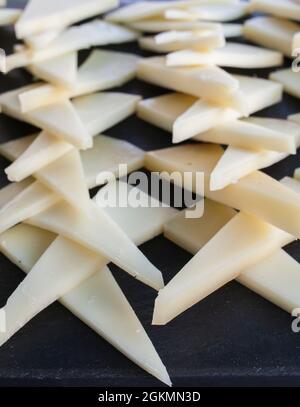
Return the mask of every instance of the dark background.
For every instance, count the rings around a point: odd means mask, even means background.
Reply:
[[[292,316],[235,282],[229,284],[199,303],[164,327],[151,326],[151,320],[155,293],[112,266],[115,275],[126,295],[146,329],[168,369],[174,385],[181,386],[245,385],[267,386],[300,385],[300,335],[291,332]],[[155,386],[161,384],[130,361],[59,304],[55,303],[38,315],[0,349],[0,385],[116,386]],[[108,135],[127,140],[146,150],[162,148],[171,145],[171,135],[136,118],[132,117],[108,131]],[[176,274],[191,256],[161,236],[141,246],[143,252],[164,273],[166,283]],[[0,306],[2,306],[24,276],[23,272],[9,262],[4,256],[0,254]],[[1,115],[0,120],[0,142],[32,133],[33,127]],[[288,114],[300,112],[300,100],[285,95],[282,103],[258,113],[258,115],[285,118]],[[0,92],[13,89],[30,82],[32,77],[23,70],[14,70],[6,76],[0,75]],[[168,92],[163,89],[135,80],[124,86],[121,90],[141,95],[145,98]],[[278,179],[286,175],[292,175],[294,168],[300,166],[299,156],[293,156],[267,169],[267,173]],[[12,27],[0,27],[0,46],[10,53],[15,40]],[[150,55],[140,51],[135,43],[105,48]],[[294,243],[285,249],[300,261],[299,243]],[[0,157],[0,181],[3,187],[7,182],[3,170],[9,164]],[[246,71],[230,70],[245,74],[254,74],[266,78],[269,70]],[[20,1],[8,1],[9,6],[20,6],[26,2]],[[87,50],[79,53],[81,61],[88,55]]]

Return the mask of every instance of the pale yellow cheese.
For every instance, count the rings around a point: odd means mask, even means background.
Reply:
[[[294,178],[298,180],[299,182],[300,180],[300,168],[296,168],[298,169],[295,169],[294,174]]]
[[[18,195],[25,189],[35,181],[31,178],[27,178],[27,179],[17,183],[11,183],[0,189],[0,209],[4,206]]]
[[[295,308],[299,307],[300,302],[298,286],[300,279],[300,265],[290,256],[282,250],[278,250],[255,265],[242,271],[236,280],[247,287],[290,313]],[[195,255],[230,219],[220,213],[220,208],[212,206],[213,201],[206,200],[204,216],[202,218],[190,220],[185,218],[185,212],[179,214],[164,226],[164,233],[165,237],[173,241],[174,243]],[[229,210],[226,206],[220,206],[223,208]]]
[[[67,26],[102,13],[111,9],[118,5],[118,0],[74,0],[70,1],[52,0],[43,0],[43,3],[39,0],[29,0],[22,14],[15,27],[17,38],[24,38],[44,31],[50,29],[60,28],[62,26]]]
[[[80,148],[84,148],[91,147],[92,143],[92,139],[75,110],[71,102],[67,99],[51,105],[39,108],[27,113],[22,113],[18,96],[25,91],[35,88],[35,85],[30,85],[22,88],[4,93],[0,97],[0,102],[2,106],[3,112],[11,116],[34,125],[52,133],[61,138]]]
[[[205,140],[202,133],[210,129],[215,130],[210,132],[205,133],[206,141],[234,145],[238,147],[270,149],[295,153],[295,145],[290,138],[275,129],[261,129],[259,134],[258,129],[250,120],[248,124],[236,120],[242,114],[232,109],[225,109],[203,100],[198,100],[194,97],[177,93],[174,93],[143,100],[138,103],[137,114],[142,119],[169,132],[173,132],[173,142],[178,142],[194,136],[197,138]],[[267,107],[280,101],[282,96],[282,86],[275,82],[261,79],[242,76],[238,76],[241,91],[247,95],[247,99],[251,114]]]
[[[135,76],[138,58],[136,55],[112,51],[98,50],[94,50],[80,67],[77,73],[77,79],[71,88],[67,88],[59,86],[55,86],[47,84],[43,84],[27,91],[24,91],[20,96],[21,107],[23,112],[27,112],[36,108],[62,100],[72,98],[117,86],[121,86]]]
[[[251,215],[239,213],[230,220],[175,276],[159,293],[155,303],[153,323],[157,325],[164,325],[190,307],[239,275],[243,270],[254,265],[285,245],[294,240],[293,236]]]
[[[35,76],[39,78],[54,84],[58,86],[68,87],[73,86],[76,81],[77,77],[77,64],[78,64],[76,52],[72,52],[64,55],[39,64],[32,65],[28,68]]]
[[[220,104],[227,107],[233,107],[242,111],[247,111],[247,104],[242,94],[239,90],[239,82],[231,75],[217,67],[207,66],[194,68],[171,68],[166,66],[166,57],[151,57],[140,60],[138,64],[137,74],[138,78],[154,84],[181,92],[184,92],[198,97],[202,97],[206,100]]]
[[[105,338],[127,356],[151,374],[169,385],[170,383],[167,373],[145,332],[108,269],[104,268],[98,271],[71,291],[69,287],[76,278],[77,264],[70,274],[53,276],[53,281],[48,286],[42,278],[39,288],[38,296],[44,298],[43,306],[47,306],[51,301],[48,294],[52,293],[52,298],[61,295],[60,301],[85,323]],[[26,272],[30,270],[53,241],[54,237],[50,232],[27,225],[21,224],[3,234],[0,239],[0,250],[16,264]],[[137,242],[143,242],[154,237],[156,233],[160,233],[164,223],[174,216],[175,211],[170,208],[157,208],[147,209],[147,214],[145,218],[145,209],[139,208],[132,212],[133,218],[128,221],[129,208],[119,208],[109,214],[121,224],[122,228]],[[28,300],[26,300],[22,309],[27,312],[28,319],[33,317],[28,306]],[[87,253],[86,249],[78,246],[79,254],[75,253],[75,260],[78,256],[83,260],[83,253]],[[65,285],[67,294],[62,293],[60,278]],[[39,279],[40,277],[37,273],[34,278]],[[36,280],[31,276],[31,283]],[[80,277],[81,271],[77,271]],[[35,313],[39,312],[35,308]]]
[[[268,48],[275,49],[281,52],[287,57],[291,57],[292,51],[292,44],[294,35],[300,30],[300,26],[298,24],[282,19],[273,17],[261,16],[250,18],[245,23],[243,33],[246,38],[247,39],[253,42]]]
[[[251,0],[249,7],[251,11],[265,12],[272,15],[279,17],[293,20],[300,21],[300,5],[297,1],[293,0],[275,0],[277,1],[269,0]]]
[[[28,37],[24,39],[25,44],[29,47],[36,50],[39,49],[43,48],[47,46],[53,41],[61,34],[65,27],[61,27],[63,28],[59,28],[45,31],[39,34],[34,35]]]
[[[132,22],[128,24],[132,29],[137,30],[142,32],[157,33],[164,31],[177,30],[182,30],[186,31],[191,30],[197,30],[218,29],[222,31],[223,35],[227,38],[238,37],[242,35],[243,31],[243,25],[241,24],[226,23],[222,24],[205,22],[206,21],[182,21],[170,20],[159,18],[150,19]]]
[[[129,22],[142,20],[163,15],[165,10],[169,9],[170,7],[174,7],[184,9],[190,6],[194,6],[202,3],[206,4],[207,0],[176,0],[171,3],[168,1],[147,1],[135,2],[107,14],[105,20],[120,23],[129,23]],[[230,4],[234,4],[238,1],[234,0],[209,0],[212,2],[220,3],[225,5]]]
[[[145,163],[146,168],[152,171],[165,171],[168,173],[175,171],[179,171],[179,173],[195,171],[204,173],[205,186],[204,193],[207,198],[214,200],[229,206],[249,213],[291,234],[296,237],[300,237],[300,202],[296,193],[269,176],[259,171],[254,172],[241,179],[236,183],[229,186],[219,191],[209,191],[209,178],[212,171],[224,151],[220,146],[211,144],[187,144],[181,146],[168,148],[147,153]],[[194,184],[196,179],[194,176]],[[193,187],[195,193],[195,185]]]
[[[3,9],[0,9],[0,26],[4,25],[8,25],[13,24],[18,20],[22,12],[20,9],[14,9],[7,8]]]
[[[300,98],[300,87],[299,82],[300,74],[299,72],[295,72],[290,68],[279,70],[271,73],[270,75],[270,79],[271,79],[278,82],[282,84],[285,92],[297,98]]]
[[[195,6],[191,5],[191,7],[182,10],[174,8],[170,8],[165,11],[164,15],[166,19],[185,20],[199,20],[218,21],[222,22],[231,21],[244,17],[248,12],[248,4],[243,2],[230,4],[221,4],[216,2],[216,4],[208,2],[201,5]]]
[[[19,181],[32,174],[60,157],[72,149],[72,145],[61,140],[51,134],[42,131],[35,140],[31,139],[28,143],[24,143],[23,138],[0,146],[0,152],[5,154],[8,148],[14,157],[7,157],[14,161],[5,171],[11,181]],[[137,101],[140,100],[138,96],[120,93],[99,93],[77,98],[73,100],[74,107],[85,127],[92,136],[106,130],[124,119],[134,113]],[[94,174],[90,174],[88,183],[94,178]],[[126,159],[126,150],[124,144],[124,152],[123,159]],[[94,151],[92,148],[88,151]],[[101,115],[98,114],[101,110]]]
[[[138,34],[133,30],[128,28],[115,25],[97,19],[90,22],[77,26],[70,27],[64,31],[45,48],[36,50],[28,49],[7,56],[6,72],[11,70],[29,65],[43,62],[65,54],[94,46],[106,45],[110,44],[127,42],[132,41],[138,38]]]
[[[283,64],[283,57],[281,53],[263,48],[244,44],[233,43],[227,42],[225,47],[212,50],[208,52],[201,52],[189,49],[177,51],[167,55],[167,66],[194,66],[206,64],[213,64],[225,67],[248,68],[263,68],[277,66]]]
[[[139,46],[143,49],[160,53],[164,53],[169,52],[180,50],[186,48],[190,48],[200,50],[210,50],[216,48],[222,47],[225,45],[225,41],[224,36],[222,32],[218,30],[208,30],[206,31],[184,31],[170,32],[162,33],[155,37],[148,36],[142,37],[138,39]],[[157,38],[162,35],[168,33],[176,33],[176,35],[172,41],[168,41],[158,42]]]

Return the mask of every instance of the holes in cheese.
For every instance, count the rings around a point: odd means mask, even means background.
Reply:
[[[185,172],[196,171],[204,173],[205,187],[204,192],[206,197],[234,208],[244,211],[257,217],[291,234],[296,237],[300,236],[300,202],[296,193],[262,172],[257,171],[242,178],[235,184],[228,186],[224,189],[219,191],[209,191],[209,178],[213,169],[223,153],[223,149],[219,145],[197,144],[189,144],[180,146],[168,148],[147,153],[145,163],[146,168],[152,171],[164,171],[171,173],[174,171]]]
[[[49,82],[59,86],[67,87],[71,87],[75,82],[77,78],[77,52],[73,52],[64,55],[39,64],[31,65],[29,69],[35,76]]]
[[[27,113],[22,113],[21,111],[18,97],[23,92],[35,88],[35,86],[30,85],[22,88],[4,93],[0,97],[0,102],[2,106],[3,112],[11,116],[34,125],[52,133],[61,138],[69,142],[79,148],[87,148],[92,146],[92,139],[76,112],[72,103],[68,100],[61,101],[55,104],[39,108]]]
[[[212,23],[201,21],[180,21],[160,19],[158,18],[156,19],[152,19],[130,22],[129,25],[132,29],[137,30],[142,32],[157,33],[164,31],[182,30],[186,31],[193,30],[220,29],[225,37],[226,38],[238,37],[242,35],[243,31],[243,27],[241,24],[223,23],[225,24]]]
[[[162,53],[175,51],[180,50],[184,48],[190,48],[204,50],[209,50],[220,47],[223,47],[225,44],[224,36],[222,32],[218,30],[204,30],[202,31],[178,31],[162,33],[155,37],[148,36],[144,37],[140,37],[138,40],[139,46],[144,49],[156,52],[162,52]],[[160,41],[163,34],[168,34],[172,34],[172,40],[167,40],[163,39],[161,43]]]
[[[167,131],[173,132],[173,142],[179,142],[195,136],[206,141],[234,145],[238,147],[270,149],[295,153],[295,145],[291,138],[286,137],[286,134],[281,134],[275,129],[258,129],[250,119],[247,123],[234,120],[242,116],[240,113],[232,109],[226,109],[200,99],[200,100],[190,96],[176,93],[161,96],[143,100],[138,103],[137,113],[140,118]],[[247,95],[247,100],[251,114],[280,101],[282,96],[282,86],[278,83],[262,79],[241,76],[237,76],[240,84],[240,90]],[[203,134],[200,134],[212,128],[214,130]]]
[[[71,149],[72,145],[61,140],[51,134],[42,131],[35,140],[31,139],[31,143],[24,144],[24,138],[0,145],[0,152],[6,156],[6,151],[8,147],[13,157],[7,157],[14,162],[5,170],[10,180],[14,180],[19,181],[32,174],[60,157]],[[136,104],[139,99],[138,96],[120,93],[98,93],[77,98],[73,100],[73,104],[76,111],[86,128],[92,136],[106,130],[124,119],[134,113]],[[121,162],[130,162],[132,168],[133,164],[127,155],[126,142],[123,143],[124,151],[123,160],[129,160]],[[97,185],[94,184],[96,177],[95,173],[89,173],[88,178],[89,185]],[[92,147],[90,155],[95,151]],[[99,163],[103,161],[103,157],[100,158]],[[121,142],[116,140],[116,144]],[[94,182],[90,184],[93,178]],[[135,148],[130,145],[131,149]],[[101,115],[98,114],[101,110]],[[118,158],[121,155],[117,154]]]
[[[131,29],[111,24],[97,19],[90,22],[77,26],[71,27],[62,32],[62,34],[52,41],[50,45],[43,49],[36,50],[28,49],[7,56],[6,65],[7,72],[13,69],[23,67],[28,65],[40,63],[68,53],[91,47],[96,46],[133,41],[138,37],[137,33]]]
[[[94,50],[78,70],[77,79],[71,88],[64,88],[46,84],[29,90],[20,95],[20,100],[22,111],[26,112],[48,104],[54,103],[67,98],[71,98],[101,90],[107,89],[111,87],[120,86],[134,77],[136,72],[136,66],[138,59],[136,55],[111,51]]]
[[[3,9],[0,9],[0,25],[7,25],[14,24],[19,18],[21,14],[21,10],[17,9],[12,9],[7,8]]]
[[[277,66],[283,64],[283,57],[281,53],[263,48],[244,44],[232,43],[226,43],[225,47],[219,49],[215,49],[209,52],[201,52],[193,50],[183,50],[171,53],[172,54],[167,55],[167,66],[191,66],[209,64],[213,64],[226,67],[247,68],[263,68]]]
[[[62,292],[60,284],[60,278],[64,280],[64,285],[69,287],[76,277],[75,269],[73,267],[73,273],[66,276],[59,275],[51,284],[52,295],[64,295],[59,300],[77,316],[98,333],[103,336],[127,356],[151,374],[164,382],[169,383],[168,375],[149,339],[113,278],[108,269],[100,270],[80,284],[73,290],[67,289],[68,295]],[[27,273],[51,243],[54,237],[50,232],[27,225],[21,224],[3,234],[0,240],[0,250]],[[163,224],[174,216],[175,210],[163,207],[158,208],[135,208],[134,212],[128,208],[116,208],[109,213],[135,241],[143,243],[162,231]],[[42,279],[38,297],[44,297],[44,306],[49,300],[49,289]],[[127,193],[133,188],[129,187],[128,191],[121,187],[121,193]],[[81,254],[87,251],[78,246]],[[28,311],[27,303],[22,309]],[[127,322],[120,324],[121,320]],[[34,316],[29,314],[29,319]],[[36,274],[36,278],[40,277]]]
[[[294,35],[300,30],[300,26],[298,24],[278,18],[261,16],[252,18],[246,21],[244,26],[243,33],[246,38],[247,39],[253,42],[268,48],[275,49],[281,52],[287,57],[291,57],[292,51],[292,44]]]
[[[278,17],[283,18],[300,21],[300,4],[292,0],[276,0],[276,2],[269,0],[251,0],[249,7],[251,11],[265,12]]]
[[[203,5],[193,6],[182,10],[174,8],[167,9],[164,14],[166,19],[185,20],[198,20],[221,21],[221,22],[232,21],[241,18],[248,13],[248,4],[244,3],[222,4],[215,3],[217,4],[204,3]]]
[[[241,212],[232,218],[179,272],[159,293],[155,303],[153,318],[153,323],[157,325],[165,324],[196,303],[239,275],[241,271],[259,262],[278,249],[294,240],[293,236],[269,224],[263,222],[258,218]],[[221,256],[216,256],[215,253],[221,253]]]
[[[89,18],[113,8],[118,5],[118,0],[75,0],[65,2],[58,0],[44,0],[42,4],[40,0],[30,0],[27,4],[20,18],[14,27],[18,38],[24,38],[44,31],[50,29],[60,28],[62,26],[67,26],[84,19]]]
[[[234,107],[239,110],[245,111],[247,109],[245,99],[239,91],[239,82],[231,75],[219,68],[213,66],[209,67],[185,68],[171,68],[166,66],[166,58],[162,57],[150,57],[139,61],[138,65],[137,74],[138,78],[144,80],[153,84],[172,89],[180,92],[184,92],[195,96],[202,97],[206,100],[224,105],[227,107]]]
[[[282,84],[285,92],[297,98],[300,98],[300,91],[299,78],[300,76],[298,72],[295,72],[290,68],[286,69],[280,70],[270,73],[270,79],[271,79],[278,82]]]
[[[245,270],[237,277],[237,281],[290,313],[295,308],[299,306],[299,294],[297,289],[300,276],[300,266],[295,260],[282,250],[278,250],[255,265]],[[231,218],[223,217],[220,213],[221,208],[230,210],[227,206],[214,207],[215,202],[206,199],[204,217],[192,220],[184,218],[184,212],[182,212],[164,226],[164,235],[169,239],[179,246],[195,255],[227,222]]]

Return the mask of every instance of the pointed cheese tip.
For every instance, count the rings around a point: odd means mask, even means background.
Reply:
[[[149,277],[145,278],[145,275],[140,275],[136,278],[143,282],[150,287],[158,291],[164,288],[164,282],[162,274],[159,269],[158,269],[150,263],[151,264],[151,268],[149,270],[148,276]]]
[[[168,318],[166,314],[168,313],[166,311],[169,305],[165,304],[161,297],[159,292],[158,296],[155,301],[153,315],[152,321],[152,325],[165,325],[173,318]]]
[[[177,120],[176,120],[173,126],[172,133],[172,142],[175,144],[182,142],[192,137],[186,134],[183,134],[182,128],[185,127],[178,123]]]
[[[170,387],[172,387],[172,383],[169,375],[165,366],[162,363],[162,366],[161,371],[157,372],[158,373],[154,376],[163,383]]]
[[[215,191],[220,190],[226,187],[227,186],[224,178],[222,175],[222,174],[212,172],[210,178],[210,186],[209,184],[210,191]]]
[[[11,164],[11,165],[6,168],[5,168],[4,172],[6,173],[7,177],[10,182],[20,182],[26,178],[28,177],[22,174],[22,171],[19,172],[17,169],[14,165],[14,163]]]

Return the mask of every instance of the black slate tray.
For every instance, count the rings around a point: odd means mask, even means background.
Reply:
[[[181,386],[271,386],[300,385],[300,334],[293,333],[291,329],[292,316],[235,282],[230,283],[164,327],[151,326],[151,320],[155,293],[116,268],[111,266],[118,281],[149,334],[168,369],[174,385]],[[156,386],[161,384],[131,362],[59,304],[55,303],[37,316],[0,349],[0,385],[89,386]],[[146,150],[162,148],[171,145],[171,135],[136,118],[132,117],[105,133],[111,136],[127,140]],[[141,246],[142,250],[156,266],[162,270],[166,281],[170,280],[190,258],[189,254],[161,236]],[[0,254],[0,305],[1,307],[25,275]],[[0,142],[28,135],[34,128],[2,115],[0,119]],[[258,113],[260,116],[281,117],[300,111],[300,100],[285,95],[282,103]],[[0,93],[30,82],[31,78],[24,70],[16,70],[6,76],[0,75]],[[271,167],[266,172],[277,179],[293,173],[293,169],[300,166],[299,155],[290,157],[282,162]],[[120,89],[148,97],[165,93],[166,90],[135,80]],[[15,41],[11,27],[0,28],[0,46],[10,52]],[[143,54],[134,43],[106,48]],[[293,243],[286,248],[291,255],[300,260],[299,243]],[[3,170],[9,163],[0,158],[0,177],[1,187],[7,183]],[[267,76],[269,70],[249,71],[244,70],[240,73]],[[10,1],[9,5],[24,4],[24,1]],[[88,53],[81,52],[82,57]]]

